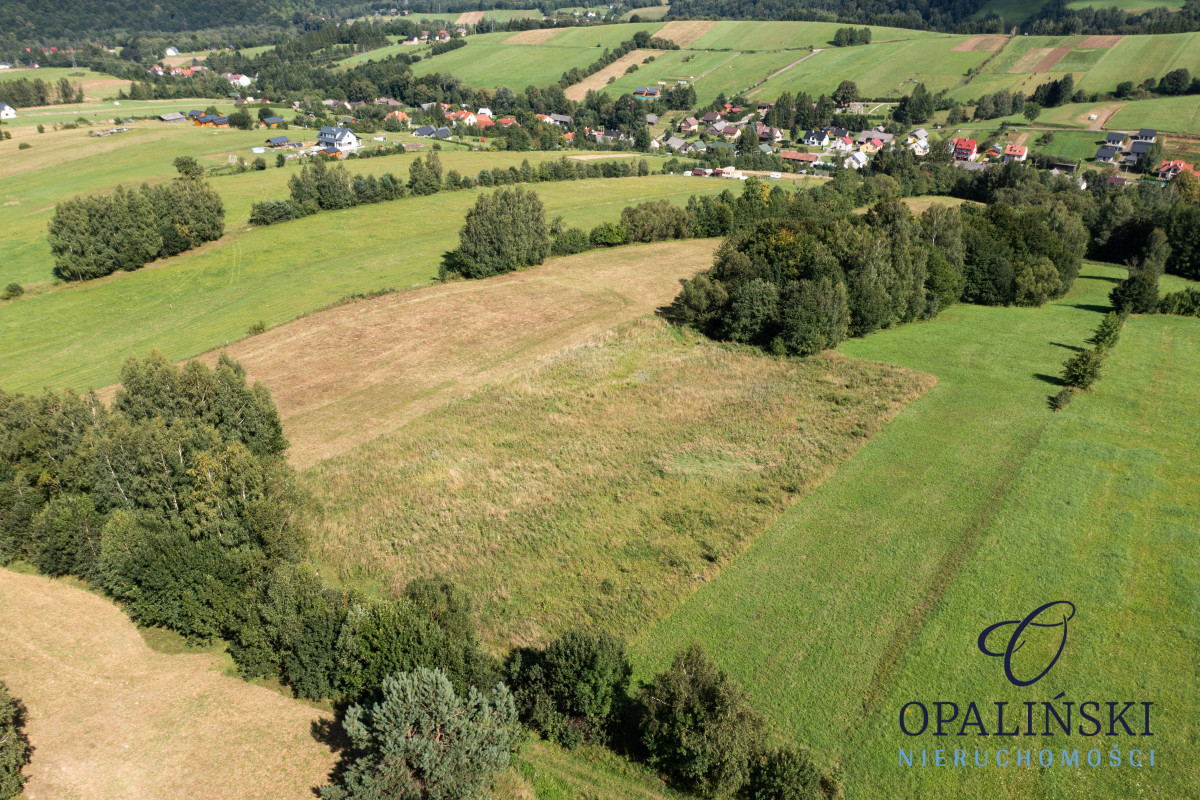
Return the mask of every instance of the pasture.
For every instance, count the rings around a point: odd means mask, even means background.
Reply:
[[[1119,270],[1090,265],[1068,297],[1037,310],[952,306],[934,320],[843,343],[843,355],[927,371],[939,383],[900,414],[852,460],[789,511],[734,562],[635,642],[640,675],[649,675],[692,639],[700,640],[747,688],[780,730],[845,769],[848,797],[987,796],[1062,796],[1068,781],[1084,783],[1083,796],[1129,796],[1138,784],[1157,798],[1195,794],[1195,771],[1150,774],[1134,770],[1009,771],[1005,780],[986,770],[899,771],[896,748],[955,746],[905,738],[895,727],[898,707],[911,699],[1006,699],[1001,671],[973,650],[978,631],[1000,614],[1017,614],[1029,604],[1069,595],[1092,617],[1065,673],[1046,697],[1068,686],[1074,699],[1117,693],[1174,703],[1160,729],[1176,731],[1155,743],[1183,764],[1196,736],[1184,717],[1197,690],[1187,677],[1196,655],[1195,587],[1186,579],[1188,534],[1196,530],[1197,487],[1184,466],[1198,437],[1185,421],[1186,398],[1200,376],[1184,354],[1197,347],[1200,331],[1193,319],[1133,318],[1097,389],[1057,416],[1046,407],[1063,360],[1089,337]],[[1142,652],[1163,654],[1160,667],[1139,657]],[[1149,624],[1159,613],[1178,624]],[[1170,610],[1149,610],[1158,597]]]
[[[518,34],[505,33],[501,34],[487,34],[489,41],[478,41],[484,37],[469,37],[470,45],[413,64],[414,74],[451,73],[473,87],[496,88],[503,86],[521,90],[530,85],[542,87],[555,83],[562,78],[563,73],[573,68],[584,68],[599,58],[601,50],[580,46],[569,47],[542,45],[504,45],[492,37],[510,37]]]
[[[347,584],[391,593],[419,574],[448,574],[470,592],[479,606],[483,641],[500,653],[514,645],[542,642],[571,628],[605,629],[629,636],[653,623],[730,563],[783,509],[817,485],[929,383],[925,375],[843,358],[779,360],[722,346],[648,318],[604,334],[621,315],[595,304],[596,336],[526,372],[475,389],[468,397],[410,421],[400,430],[307,469],[302,478],[325,509],[312,554],[324,575]],[[412,345],[450,363],[428,379],[446,383],[479,370],[472,343],[485,341],[489,327],[515,355],[557,327],[535,284],[528,305],[486,297],[491,312],[476,324],[442,313],[462,335],[418,337]],[[564,260],[567,278],[573,259],[619,260],[644,271],[661,261],[661,278],[625,292],[653,291],[659,303],[674,295],[677,277],[705,267],[707,258],[687,258],[677,267],[671,253],[711,252],[712,242],[660,245],[657,257],[636,249]],[[371,419],[407,397],[372,390],[371,408],[356,408],[355,419]],[[643,313],[653,303],[618,300],[631,313]],[[545,266],[525,282],[552,277]],[[465,318],[476,305],[460,298]],[[338,339],[336,328],[324,328],[319,335]],[[493,291],[485,283],[462,293]],[[490,325],[493,314],[507,325]]]
[[[249,158],[248,145],[266,138],[264,132],[213,131],[184,125],[158,143],[155,129],[146,134],[147,147],[135,147],[136,139],[83,139],[87,147],[108,146],[108,158],[80,159],[69,173],[51,163],[6,182],[4,198],[0,219],[22,259],[5,259],[0,280],[47,284],[0,308],[0,385],[9,390],[39,390],[44,386],[100,386],[113,382],[120,363],[127,355],[154,347],[179,360],[240,338],[258,320],[274,326],[353,294],[429,282],[479,190],[440,194],[345,210],[264,229],[250,230],[246,223],[252,202],[287,196],[286,182],[297,166],[211,178],[227,205],[226,235],[217,242],[136,271],[81,284],[49,285],[52,263],[44,234],[56,201],[67,195],[108,189],[132,175],[151,182],[173,177],[172,158],[193,152],[212,163],[222,163],[228,151]],[[692,193],[719,192],[727,186],[719,181],[699,182],[669,175],[538,185],[549,218],[562,214],[567,224],[590,228],[604,219],[615,220],[626,205],[659,198],[682,204]],[[525,159],[557,158],[558,154],[442,151],[444,168],[472,174],[485,167],[518,165]],[[352,174],[391,172],[406,179],[411,154],[348,163]],[[37,154],[37,147],[18,155]]]
[[[82,86],[86,99],[92,101],[116,97],[119,91],[130,87],[130,81],[122,79],[84,67],[78,69],[53,67],[45,67],[37,69],[13,69],[0,72],[0,99],[3,94],[2,85],[4,81],[17,79],[38,80],[54,85],[64,77],[74,86],[78,85]]]
[[[1163,131],[1200,134],[1200,97],[1194,95],[1189,96],[1136,100],[1125,103],[1110,120],[1106,127],[1119,130],[1133,130],[1144,127],[1154,128]]]
[[[151,796],[203,800],[216,797],[256,798],[262,800],[312,797],[312,789],[325,783],[336,759],[329,747],[312,737],[313,727],[331,723],[333,714],[235,676],[230,659],[220,650],[161,652],[148,645],[159,631],[140,632],[117,605],[67,579],[56,580],[0,568],[0,630],[5,631],[5,646],[0,649],[0,676],[29,709],[27,732],[35,749],[24,794],[27,798],[75,798],[79,800],[142,800]]]

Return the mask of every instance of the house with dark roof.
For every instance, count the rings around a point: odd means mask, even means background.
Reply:
[[[1114,131],[1108,133],[1106,136],[1105,144],[1111,147],[1122,148],[1125,142],[1125,134]]]
[[[1114,147],[1106,145],[1098,149],[1095,156],[1095,160],[1099,163],[1112,163],[1119,151]]]
[[[413,131],[413,135],[422,138],[431,136],[437,131],[433,126],[425,125],[417,128]]]
[[[1135,142],[1140,142],[1151,143],[1155,141],[1157,137],[1157,130],[1153,129],[1141,129],[1133,137]]]
[[[269,127],[273,128],[284,123],[283,117],[277,116],[269,116],[260,121],[264,127]]]
[[[806,146],[817,147],[824,147],[828,145],[829,141],[829,135],[824,130],[808,130],[804,137],[803,142]]]
[[[573,124],[573,117],[569,115],[557,114],[549,114],[550,121],[565,128],[570,128]]]
[[[434,137],[443,140],[451,139],[452,133],[450,128],[444,126],[439,128],[433,133]]]
[[[1140,163],[1142,157],[1151,147],[1153,141],[1139,140],[1132,142],[1129,152],[1125,159],[1125,163],[1130,166]]]
[[[296,143],[290,141],[287,136],[277,136],[266,139],[265,142],[268,146],[273,149],[294,147]]]
[[[188,117],[178,112],[168,112],[170,113],[160,115],[158,119],[164,122],[173,123],[185,121]]]
[[[342,155],[355,152],[359,149],[361,142],[356,134],[348,129],[339,127],[323,126],[318,133],[317,148],[329,154]]]

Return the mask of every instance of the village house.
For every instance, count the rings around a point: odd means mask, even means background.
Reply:
[[[782,150],[779,155],[785,161],[805,167],[810,167],[816,164],[819,157],[817,154],[805,153],[794,151]]]
[[[1119,151],[1114,147],[1105,145],[1099,148],[1095,156],[1095,160],[1100,163],[1112,163]]]
[[[923,157],[929,154],[930,148],[928,140],[922,138],[914,141],[908,145],[908,149],[917,157]]]
[[[679,124],[679,132],[685,136],[693,134],[700,127],[700,122],[694,117],[689,116]]]
[[[803,142],[806,146],[815,147],[826,147],[829,143],[829,136],[824,130],[808,130],[803,138]]]
[[[168,46],[165,51],[165,57],[176,57],[180,55],[180,51],[176,47]]]
[[[645,123],[649,126],[657,125],[659,121],[659,117],[654,114],[647,114],[645,117]]]
[[[481,129],[486,129],[492,127],[496,124],[489,115],[481,114],[477,114],[475,125]]]
[[[406,112],[399,110],[395,110],[384,116],[384,121],[391,119],[396,121],[401,124],[408,126],[411,122],[411,118]]]
[[[1004,147],[1003,156],[1004,162],[1015,161],[1025,161],[1027,156],[1027,147],[1021,145],[1009,144]]]
[[[665,145],[670,149],[676,152],[687,152],[688,144],[685,140],[672,136],[666,140]]]
[[[291,148],[296,146],[300,143],[290,141],[287,136],[279,136],[268,138],[265,142],[270,149]]]
[[[883,141],[876,137],[873,137],[860,144],[858,148],[859,152],[869,155],[872,155],[878,152],[884,145]]]
[[[550,114],[550,121],[564,128],[569,128],[573,126],[573,117],[569,115],[557,114]]]
[[[357,151],[360,146],[361,142],[358,136],[348,129],[340,127],[325,126],[320,129],[317,139],[317,150],[328,155],[342,156]]]
[[[854,151],[855,146],[854,141],[850,135],[845,135],[831,140],[829,145],[833,150],[848,153]]]
[[[375,105],[385,105],[394,108],[398,108],[402,107],[402,103],[390,98],[383,97],[375,99]]]
[[[783,133],[780,129],[771,127],[759,122],[754,125],[759,142],[766,142],[777,143],[782,141],[784,137]]]
[[[1140,129],[1137,134],[1133,137],[1135,142],[1152,143],[1156,141],[1157,135],[1157,130],[1151,129]]]
[[[276,115],[267,117],[260,121],[263,127],[275,128],[284,123],[284,121],[282,117]]]
[[[1137,139],[1130,144],[1130,150],[1124,161],[1127,166],[1135,166],[1139,164],[1143,156],[1151,147],[1153,140]]]
[[[974,139],[956,138],[951,141],[953,156],[956,160],[973,160],[977,153],[977,141]]]
[[[1159,179],[1166,181],[1172,180],[1180,174],[1184,172],[1189,172],[1200,177],[1197,173],[1196,169],[1194,165],[1180,160],[1173,160],[1169,161],[1163,161],[1156,171]]]
[[[183,114],[178,112],[169,112],[169,113],[161,115],[157,118],[161,121],[169,123],[176,123],[186,121],[187,117]]]
[[[712,124],[722,120],[722,115],[714,111],[706,114],[700,121],[708,125],[712,125]]]
[[[853,152],[843,163],[843,167],[850,169],[860,169],[869,162],[868,156],[861,152]]]
[[[1125,136],[1122,132],[1110,132],[1106,135],[1105,144],[1108,146],[1120,149],[1123,148],[1125,141]]]

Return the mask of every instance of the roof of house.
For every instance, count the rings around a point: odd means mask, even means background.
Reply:
[[[1103,146],[1098,149],[1095,156],[1096,160],[1111,160],[1118,152],[1115,147]]]
[[[812,163],[818,159],[817,154],[802,153],[795,151],[789,151],[785,150],[780,152],[779,156],[785,160]]]
[[[850,159],[851,159],[861,164],[865,164],[868,160],[866,154],[859,152],[855,152],[850,155]]]
[[[229,118],[226,116],[217,116],[211,118],[212,122],[217,125],[223,125],[229,123]]]
[[[283,122],[283,118],[279,116],[271,116],[264,119],[263,122],[267,124],[279,124]]]
[[[1139,141],[1132,144],[1130,150],[1132,154],[1140,155],[1148,151],[1152,143],[1144,141]]]
[[[431,126],[426,125],[418,127],[414,132],[414,135],[419,136],[428,136],[433,134],[436,130],[435,128]]]
[[[278,136],[269,138],[265,141],[269,144],[284,144],[289,142],[288,136]]]
[[[1164,160],[1157,170],[1160,173],[1171,171],[1178,171],[1176,172],[1188,171],[1195,172],[1195,165],[1179,160],[1164,161]]]
[[[169,112],[169,113],[158,116],[160,120],[170,122],[184,120],[188,117],[178,112]],[[0,103],[0,108],[6,107],[4,103]]]
[[[804,135],[806,140],[811,138],[815,139],[819,139],[826,138],[827,134],[823,131],[814,130],[810,130]]]
[[[193,117],[201,117],[205,115],[203,111],[193,109],[188,112],[186,116]]]
[[[709,123],[715,122],[721,118],[720,114],[714,111],[706,114],[702,119],[702,121]]]
[[[1157,135],[1157,129],[1139,129],[1138,134],[1137,133],[1138,138],[1155,138]]]
[[[1025,146],[1013,144],[1009,144],[1004,149],[1004,155],[1011,156],[1025,156],[1027,153],[1027,149]]]
[[[876,137],[874,137],[869,140],[869,142],[872,146],[879,147],[883,147],[883,141]]]
[[[1119,144],[1124,142],[1125,136],[1122,132],[1109,132],[1106,137],[1106,142],[1113,144]]]
[[[687,142],[677,137],[670,137],[665,142],[667,146],[673,149],[678,150],[687,146]]]
[[[449,128],[445,127],[441,127],[436,130],[434,135],[438,138],[442,139],[446,139],[450,138],[452,134]]]
[[[977,142],[975,139],[955,138],[951,141],[955,149],[962,149],[975,150],[977,147]]]
[[[659,119],[657,115],[653,114],[646,115],[646,121],[648,125],[654,125],[658,123]]]

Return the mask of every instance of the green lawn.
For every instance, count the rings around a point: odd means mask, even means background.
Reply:
[[[182,359],[242,337],[249,326],[260,319],[274,326],[351,294],[430,281],[443,252],[450,247],[478,190],[407,199],[332,213],[264,229],[249,230],[245,222],[252,201],[286,195],[285,183],[293,168],[212,179],[227,204],[227,233],[220,241],[132,273],[35,292],[0,307],[0,387],[28,392],[47,386],[100,386],[113,382],[123,359],[155,346],[173,359]],[[615,220],[626,205],[661,198],[682,204],[691,194],[723,190],[719,181],[697,183],[679,177],[653,176],[537,185],[550,216],[562,214],[568,224],[590,227],[602,220]],[[445,167],[475,172],[483,165],[509,165],[536,154],[443,153]],[[47,277],[51,263],[46,246],[27,239],[22,251],[28,260],[10,271],[8,258],[1,281],[30,279],[29,260],[39,264],[32,277]],[[351,163],[352,173],[392,171],[406,178],[409,155]],[[28,228],[39,238],[58,194],[38,203]],[[96,184],[117,177],[97,175]]]
[[[1200,345],[1196,320],[1134,319],[1097,391],[1056,416],[1046,407],[1062,362],[1093,330],[1118,270],[1090,265],[1070,296],[1039,310],[954,306],[933,320],[845,343],[843,354],[920,369],[940,380],[812,495],[800,502],[741,557],[634,644],[641,676],[649,675],[691,640],[700,640],[750,691],[781,731],[847,768],[848,797],[1132,797],[1132,780],[1163,789],[1147,797],[1184,797],[1200,791],[1197,771],[1183,768],[1197,741],[1190,714],[1197,636],[1195,566],[1185,553],[1194,548],[1199,498],[1188,455],[1200,442],[1188,412],[1200,374],[1191,353]],[[1042,700],[1067,687],[1076,701],[1115,693],[1168,704],[1156,743],[1176,767],[1153,775],[1122,770],[1022,774],[1005,780],[990,771],[898,771],[896,748],[914,745],[896,731],[895,714],[902,699],[1004,698],[995,664],[971,651],[984,624],[1018,614],[1033,600],[1074,597],[1090,619],[1069,667]],[[1161,619],[1171,624],[1149,625],[1150,604],[1162,603]],[[1084,782],[1084,793],[1067,795],[1065,777]]]
[[[1084,161],[1093,159],[1097,150],[1104,144],[1105,132],[1077,131],[1054,131],[1054,139],[1047,145],[1036,145],[1035,141],[1042,133],[1033,130],[1025,144],[1049,155],[1074,161]]]
[[[481,41],[484,37],[470,37],[468,46],[430,58],[424,59],[413,66],[415,74],[451,73],[473,87],[496,88],[504,85],[521,91],[527,86],[546,86],[557,82],[568,69],[584,68],[599,58],[602,51],[594,47],[575,46],[569,47],[542,45],[506,45],[494,43],[494,37],[514,35],[513,34],[486,34],[488,41]]]
[[[1155,128],[1164,131],[1196,134],[1200,132],[1200,96],[1186,96],[1133,101],[1126,104],[1110,119],[1107,127],[1111,129],[1131,130],[1143,127]]]

